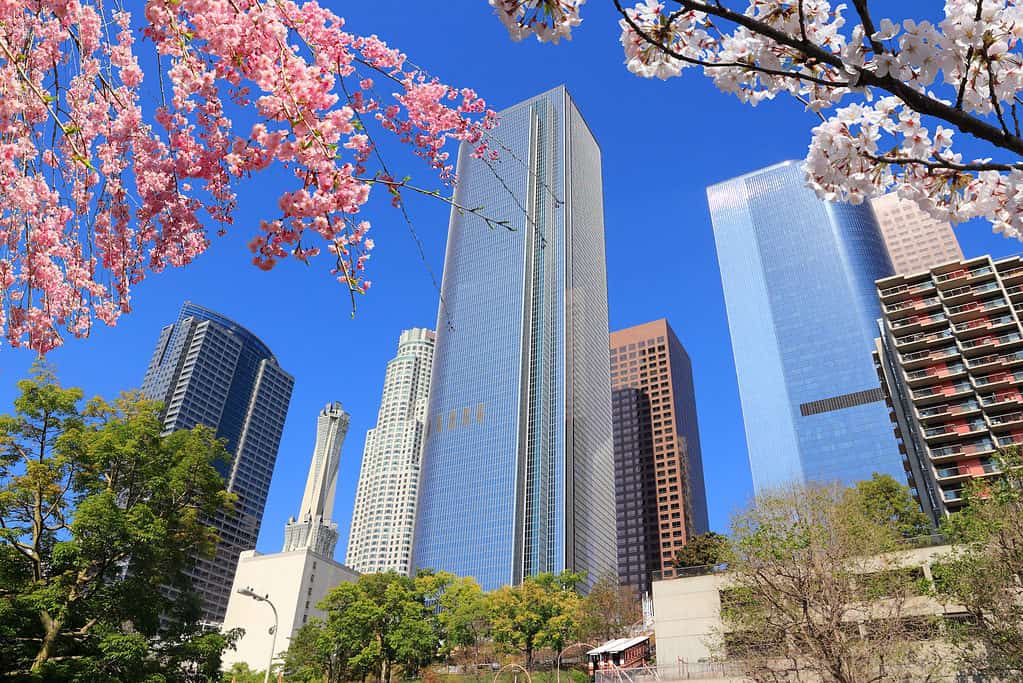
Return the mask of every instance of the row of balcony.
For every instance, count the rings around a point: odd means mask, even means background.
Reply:
[[[883,301],[901,300],[915,295],[924,296],[934,293],[938,290],[944,299],[969,294],[977,287],[977,283],[988,279],[992,281],[981,286],[991,284],[997,287],[994,277],[995,270],[987,263],[963,266],[952,271],[939,274],[918,282],[900,284],[880,290],[879,295]],[[1023,282],[1023,266],[1010,263],[999,264],[998,277],[1004,284]]]
[[[1023,427],[1023,412],[1014,412],[1000,415],[990,416],[986,415],[981,418],[974,418],[967,422],[950,422],[928,427],[924,427],[923,431],[925,439],[932,440],[951,436],[964,437],[986,432],[993,429],[1003,429],[1011,427]]]
[[[970,377],[968,381],[960,381],[950,384],[946,383],[919,387],[911,390],[912,398],[917,399],[925,399],[937,397],[956,398],[975,389],[982,389],[990,391],[1023,385],[1023,371],[1002,371],[979,376]],[[962,367],[954,366],[957,372],[963,371]],[[950,371],[949,376],[954,373]]]

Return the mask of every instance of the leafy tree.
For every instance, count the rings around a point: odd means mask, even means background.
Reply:
[[[905,546],[899,527],[891,519],[881,522],[865,514],[856,500],[859,491],[831,486],[794,486],[758,497],[748,509],[733,518],[732,549],[726,586],[722,591],[723,655],[741,660],[748,676],[756,681],[801,680],[808,679],[839,683],[901,681],[908,666],[924,681],[939,673],[943,660],[918,642],[934,624],[913,615],[908,602],[922,589],[917,574],[894,552]]]
[[[307,683],[341,683],[349,672],[347,658],[350,653],[332,637],[323,620],[314,618],[300,628],[289,642],[288,648],[283,655],[283,670],[286,680]]]
[[[434,660],[440,648],[440,629],[434,606],[453,576],[441,573],[423,573],[412,579],[389,571],[388,573],[362,575],[357,582],[342,584],[332,590],[319,606],[327,612],[324,637],[326,641],[318,645],[318,653],[330,652],[343,676],[361,678],[373,672],[378,673],[382,681],[390,681],[394,665],[400,665],[408,678]]]
[[[479,664],[480,647],[489,636],[491,626],[487,597],[473,577],[456,578],[445,588],[438,601],[440,609],[437,616],[443,635],[445,652],[450,655],[460,648],[469,655],[468,659],[474,667]]]
[[[584,578],[583,574],[565,571],[557,575],[546,573],[528,577],[516,586],[506,586],[490,593],[490,618],[493,638],[496,643],[524,655],[527,669],[531,669],[536,651],[544,647],[559,651],[570,642],[569,638],[575,631],[580,599],[576,587]]]
[[[948,603],[966,608],[972,618],[952,632],[967,663],[977,670],[993,670],[996,675],[1016,671],[1014,680],[1023,680],[1023,554],[1023,465],[1018,448],[1000,454],[999,462],[1003,475],[976,482],[967,488],[965,508],[943,521],[942,529],[953,545],[953,552],[935,567],[936,589]]]
[[[240,662],[235,662],[228,671],[224,672],[221,678],[221,683],[263,683],[264,677],[264,672],[252,670],[246,663]],[[319,681],[319,677],[314,680]]]
[[[692,537],[676,554],[673,562],[676,568],[709,566],[720,564],[726,560],[728,548],[728,538],[722,535],[712,531]]]
[[[849,500],[859,508],[859,512],[868,519],[883,525],[892,525],[903,538],[910,538],[929,534],[934,531],[927,516],[923,512],[907,486],[901,484],[890,475],[874,473],[871,479],[858,482]]]
[[[643,620],[642,610],[637,593],[633,588],[619,584],[617,574],[607,573],[600,576],[580,603],[576,619],[576,631],[574,636],[577,640],[596,644],[604,641],[629,635],[632,627]]]
[[[96,398],[80,411],[81,389],[61,387],[48,367],[37,365],[31,378],[19,382],[14,414],[0,416],[0,616],[0,669],[53,682],[68,679],[138,681],[159,671],[165,681],[216,678],[221,653],[236,634],[203,633],[198,627],[199,603],[183,573],[194,550],[213,551],[215,531],[202,523],[231,502],[213,463],[228,455],[209,429],[197,428],[163,437],[158,405],[128,393],[110,404]],[[164,595],[168,585],[182,593],[173,602]]]

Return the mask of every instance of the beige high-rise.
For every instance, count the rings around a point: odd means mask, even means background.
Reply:
[[[871,200],[895,274],[911,274],[925,271],[939,264],[963,259],[963,254],[950,224],[933,218],[911,201],[899,198],[895,192]]]
[[[377,423],[367,434],[358,483],[345,564],[362,573],[394,571],[409,574],[410,559],[427,407],[436,334],[432,330],[416,328],[402,332],[396,356],[388,363]]]

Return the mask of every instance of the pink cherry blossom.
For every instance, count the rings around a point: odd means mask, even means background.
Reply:
[[[483,131],[496,125],[496,116],[472,90],[450,87],[409,65],[406,56],[377,37],[346,32],[344,19],[310,0],[150,0],[128,4],[86,0],[0,0],[0,184],[6,204],[0,212],[0,329],[9,344],[46,352],[61,344],[67,334],[87,337],[96,318],[111,326],[131,307],[131,289],[149,274],[190,263],[234,222],[237,183],[275,165],[288,168],[292,180],[277,199],[279,214],[262,221],[249,244],[256,267],[270,269],[283,258],[312,259],[326,246],[334,262],[332,273],[348,288],[364,292],[370,284],[364,275],[373,241],[365,238],[370,225],[359,217],[382,170],[374,152],[374,135],[396,135],[444,179],[452,178],[447,143],[466,141],[487,153]],[[161,72],[141,70],[135,40],[141,36],[160,56]],[[144,30],[137,34],[130,13],[114,7],[140,8]],[[398,202],[405,184],[392,182],[387,187]],[[163,92],[163,103],[152,109],[152,92]],[[239,120],[256,121],[242,129]]]

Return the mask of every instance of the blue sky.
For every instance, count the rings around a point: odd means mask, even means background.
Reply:
[[[726,531],[730,514],[747,501],[751,487],[732,356],[705,190],[707,185],[786,159],[804,157],[814,119],[788,98],[750,108],[719,92],[697,71],[668,82],[639,80],[624,69],[612,3],[593,0],[584,7],[584,21],[572,41],[556,46],[511,42],[484,0],[447,0],[442,3],[413,3],[402,0],[362,2],[320,1],[346,17],[353,33],[376,33],[450,85],[471,85],[498,110],[565,82],[602,147],[610,320],[612,330],[666,316],[688,350],[693,362],[711,527]],[[192,265],[152,277],[134,290],[134,312],[113,328],[98,327],[89,340],[72,340],[50,355],[63,382],[106,397],[139,385],[161,326],[173,322],[182,301],[189,299],[236,319],[266,341],[296,381],[258,544],[260,552],[279,551],[286,519],[297,512],[314,441],[316,413],[329,401],[340,400],[353,417],[344,448],[335,515],[343,536],[337,556],[342,561],[365,434],[375,421],[386,364],[404,327],[436,325],[437,294],[430,272],[440,279],[448,220],[446,206],[427,199],[411,200],[410,210],[426,255],[425,264],[399,215],[380,195],[367,211],[377,247],[369,264],[373,287],[352,319],[347,293],[329,277],[327,259],[315,259],[310,267],[288,262],[265,274],[252,266],[246,246],[261,218],[273,214],[279,185],[270,176],[242,185],[237,224]],[[966,256],[1016,254],[1019,244],[993,235],[986,225],[962,225],[957,231]],[[0,349],[0,411],[11,410],[16,380],[24,376],[34,357],[28,350]],[[397,146],[383,146],[396,175],[412,174],[421,185],[436,186],[432,173]]]

